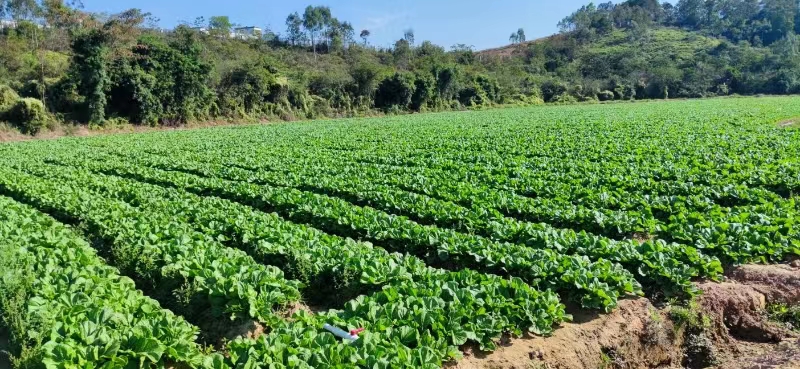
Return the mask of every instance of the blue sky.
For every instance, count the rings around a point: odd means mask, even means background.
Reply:
[[[448,48],[457,43],[473,45],[477,50],[506,45],[509,35],[520,27],[524,27],[528,40],[556,33],[558,21],[589,1],[587,0],[408,0],[403,1],[367,0],[329,0],[325,1],[267,0],[83,0],[85,10],[112,13],[131,8],[138,8],[151,13],[161,20],[161,27],[171,28],[183,21],[191,22],[198,16],[228,15],[234,23],[243,25],[268,26],[275,31],[283,34],[287,15],[295,11],[301,12],[308,5],[327,5],[338,19],[352,22],[358,34],[362,28],[372,31],[371,44],[387,47],[402,36],[404,29],[414,29],[417,42],[428,40]]]

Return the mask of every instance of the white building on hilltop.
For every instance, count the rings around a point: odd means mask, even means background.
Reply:
[[[235,28],[231,33],[231,38],[248,39],[256,39],[261,38],[263,33],[262,29],[258,27],[251,26],[249,27],[243,27]]]
[[[2,19],[4,20],[0,20],[0,29],[12,29],[16,28],[18,24],[16,21],[12,20],[8,20]]]
[[[205,34],[209,34],[209,32],[207,28],[203,27],[191,27],[192,30]]]

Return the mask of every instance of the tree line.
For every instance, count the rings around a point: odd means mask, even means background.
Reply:
[[[682,0],[676,5],[650,0],[585,5],[559,23],[561,34],[529,42],[522,27],[510,35],[511,53],[477,52],[464,43],[446,49],[429,41],[417,42],[415,31],[409,29],[389,48],[369,46],[370,29],[357,32],[350,22],[338,19],[330,7],[312,6],[287,16],[283,33],[267,29],[257,37],[242,39],[228,37],[234,24],[226,15],[201,18],[168,31],[157,28],[157,18],[136,8],[117,14],[95,14],[83,11],[80,5],[59,0],[0,0],[0,16],[16,21],[14,26],[0,30],[0,118],[31,134],[54,122],[70,122],[100,126],[114,124],[170,125],[209,120],[286,120],[475,108],[513,104],[707,96],[766,93],[800,93],[800,61],[797,35],[800,22],[797,0]]]

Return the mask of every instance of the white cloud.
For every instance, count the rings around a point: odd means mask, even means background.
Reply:
[[[365,24],[365,28],[371,31],[378,31],[383,29],[393,24],[394,23],[407,17],[407,13],[399,13],[395,14],[387,14],[379,16],[370,17],[366,18]]]

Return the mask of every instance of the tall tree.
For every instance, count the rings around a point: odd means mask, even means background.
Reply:
[[[662,13],[663,15],[662,24],[668,26],[672,26],[677,24],[678,14],[678,8],[674,5],[668,2],[664,2],[662,5]]]
[[[142,32],[141,25],[151,15],[142,12],[138,9],[131,9],[120,13],[112,15],[107,21],[101,24],[92,19],[84,20],[80,26],[72,30],[71,37],[72,62],[68,75],[77,87],[78,93],[84,97],[83,118],[90,123],[101,124],[105,119],[106,108],[108,101],[106,94],[110,84],[109,66],[125,60],[133,56],[133,48]]]
[[[795,12],[794,19],[794,33],[800,34],[800,0],[798,0],[797,3],[797,11]]]
[[[797,10],[795,16],[794,20],[795,26],[795,32],[796,34],[800,34],[800,0],[798,0]]]
[[[287,33],[287,37],[292,46],[296,46],[301,45],[303,41],[305,36],[302,30],[303,21],[300,15],[296,12],[289,15],[286,20]]]
[[[80,30],[73,34],[72,50],[73,54],[73,62],[71,66],[70,76],[76,83],[79,93],[85,97],[85,104],[83,113],[85,121],[96,124],[102,124],[105,120],[105,111],[107,100],[105,92],[109,82],[107,57],[109,48],[109,34],[100,29],[90,28],[91,29]]]
[[[303,15],[303,25],[308,33],[310,38],[315,59],[316,59],[316,42],[318,41],[318,37],[320,33],[330,22],[332,18],[330,8],[321,6],[317,7],[311,6],[307,6]]]
[[[710,11],[712,15],[708,26],[713,29],[713,34],[722,35],[731,40],[737,42],[741,40],[749,40],[752,36],[752,29],[751,25],[752,21],[758,18],[761,7],[759,0],[721,0],[714,3],[714,8]]]
[[[327,46],[328,50],[339,50],[343,48],[343,44],[341,23],[338,19],[332,17],[326,25],[325,34],[327,41]]]
[[[42,6],[35,0],[6,0],[0,1],[0,5],[5,9],[5,13],[13,19],[19,21],[31,21],[35,18],[40,16],[42,12]]]
[[[411,47],[408,41],[404,37],[395,42],[394,48],[392,52],[395,58],[395,62],[400,66],[407,67],[410,60],[411,55],[412,57]]]
[[[762,39],[766,44],[770,44],[785,37],[795,30],[795,26],[794,22],[798,7],[797,0],[763,0],[763,10],[764,18],[769,21],[771,28],[762,35]]]
[[[408,29],[404,31],[404,34],[403,38],[408,44],[410,48],[413,48],[415,43],[415,34],[413,29]]]
[[[579,10],[561,20],[558,25],[561,32],[568,32],[577,30],[586,29],[591,27],[592,19],[597,10],[594,4],[590,3],[591,4],[582,6]]]
[[[680,26],[689,28],[698,29],[703,25],[707,14],[705,0],[680,0],[677,5],[678,9],[677,11],[678,23]]]
[[[368,39],[370,37],[371,33],[369,30],[365,29],[361,31],[360,36],[361,37],[366,47]]]
[[[526,36],[523,28],[519,28],[517,32],[517,39],[519,43],[524,43],[526,40]]]
[[[355,33],[354,28],[350,22],[346,21],[341,23],[340,28],[340,33],[345,47],[349,47],[354,41],[355,37]]]
[[[46,99],[45,92],[45,70],[44,41],[42,32],[44,29],[43,25],[36,20],[44,15],[44,8],[35,0],[0,0],[0,8],[4,8],[4,12],[13,19],[20,23],[21,21],[35,23],[30,27],[31,31],[29,43],[31,56],[35,54],[39,62],[40,76],[39,96],[44,103]]]

